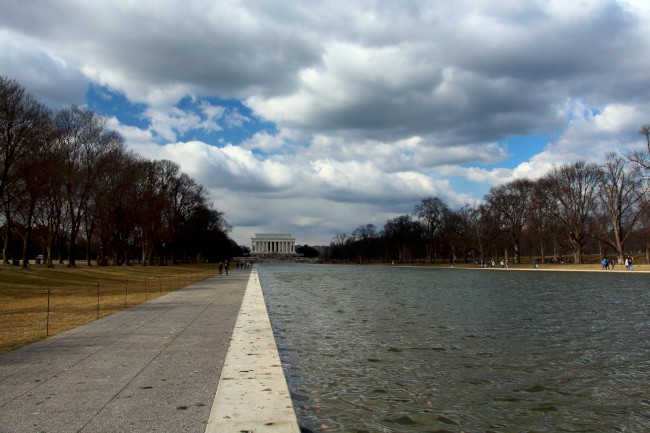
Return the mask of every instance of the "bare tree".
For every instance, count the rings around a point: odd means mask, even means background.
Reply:
[[[383,235],[386,241],[387,247],[393,252],[389,253],[393,258],[396,253],[399,262],[409,262],[413,257],[413,250],[419,237],[420,227],[416,221],[413,221],[409,215],[403,215],[387,221],[383,230]]]
[[[645,124],[640,128],[639,133],[645,136],[646,138],[646,145],[648,154],[650,155],[650,124]]]
[[[645,149],[639,148],[634,149],[626,155],[628,159],[638,165],[641,169],[645,178],[646,182],[650,182],[650,124],[645,124],[639,129],[639,134],[645,136],[646,140],[646,144]]]
[[[566,164],[552,169],[548,176],[552,183],[551,194],[554,201],[554,215],[558,221],[558,230],[565,236],[573,250],[574,259],[575,263],[582,263],[583,250],[591,235],[590,219],[593,215],[592,210],[600,179],[600,168],[595,164],[588,164],[582,160],[571,164]]]
[[[138,187],[146,181],[144,172],[142,169],[143,159],[130,154],[123,154],[111,169],[105,171],[102,175],[95,194],[95,213],[98,235],[100,242],[100,264],[107,265],[111,259],[114,264],[130,263],[131,258],[129,244],[132,239],[138,210],[142,204],[138,195]]]
[[[135,184],[141,180],[133,174],[133,158],[122,149],[118,148],[97,174],[97,181],[91,191],[83,221],[83,227],[86,239],[86,258],[88,266],[92,263],[90,252],[96,236],[99,238],[100,248],[100,263],[105,264],[107,242],[113,240],[111,236],[115,235],[115,230],[107,234],[109,221],[114,224],[117,219],[133,219],[132,208],[138,204],[134,194]],[[110,228],[115,229],[114,225]]]
[[[59,110],[54,117],[42,104],[37,102],[14,80],[0,76],[0,220],[3,260],[8,260],[7,247],[15,243],[16,236],[22,237],[23,263],[27,264],[27,253],[33,245],[32,232],[41,237],[48,266],[52,266],[52,250],[65,245],[70,266],[75,266],[77,258],[77,241],[81,232],[85,233],[87,244],[86,256],[90,264],[90,247],[99,237],[103,256],[111,244],[122,250],[122,256],[129,260],[128,252],[137,242],[142,249],[143,261],[149,264],[157,247],[161,259],[168,253],[197,257],[202,257],[220,248],[226,255],[239,249],[227,235],[231,228],[222,214],[207,203],[207,190],[181,171],[179,165],[168,161],[153,162],[137,158],[125,158],[124,141],[116,132],[107,129],[105,121],[89,110],[76,106]],[[202,240],[201,229],[221,246],[215,248],[208,242],[197,242],[189,248],[186,240]],[[64,243],[57,240],[64,236],[68,239]]]
[[[365,259],[369,259],[373,254],[373,245],[378,235],[377,230],[374,224],[365,224],[357,227],[352,233],[356,243],[357,260],[359,263]]]
[[[104,121],[93,112],[78,106],[59,110],[55,117],[55,121],[59,134],[55,146],[63,155],[64,193],[65,202],[70,223],[70,230],[68,240],[68,254],[69,266],[75,266],[77,254],[77,239],[92,198],[92,194],[103,171],[114,161],[118,154],[123,152],[124,144],[123,138],[113,131],[108,130]]]
[[[474,259],[482,263],[486,260],[486,248],[485,244],[486,232],[485,234],[486,229],[483,216],[484,207],[476,205],[472,207],[470,205],[466,205],[457,212],[456,212],[460,220],[465,227],[464,233],[466,238],[465,242],[467,243],[469,248],[473,251]],[[475,253],[479,253],[477,258]]]
[[[639,223],[639,227],[638,234],[641,238],[645,249],[646,263],[650,263],[650,194],[644,194],[644,195],[640,204],[641,209],[641,213]]]
[[[595,201],[594,213],[598,216],[599,232],[597,236],[599,240],[610,246],[616,251],[619,263],[624,262],[625,243],[633,233],[643,210],[641,202],[646,192],[639,166],[631,166],[630,161],[615,153],[611,153],[606,156],[606,162],[602,165],[602,169],[599,174],[598,200]]]
[[[19,173],[13,187],[18,197],[13,204],[16,227],[16,231],[22,239],[22,268],[28,268],[28,249],[34,229],[37,225],[39,205],[47,196],[48,192],[45,186],[51,173],[47,166],[52,163],[50,145],[54,136],[44,134],[33,143],[24,158],[18,163]]]
[[[207,192],[203,186],[199,185],[190,177],[187,174],[179,172],[177,176],[169,180],[167,192],[168,204],[165,211],[165,217],[169,239],[171,240],[171,246],[172,260],[174,261],[179,257],[184,255],[183,250],[184,246],[183,241],[180,235],[188,221],[194,210],[203,205],[207,202]]]
[[[142,182],[137,184],[137,199],[139,206],[135,216],[135,229],[141,249],[141,259],[144,266],[152,263],[154,251],[157,243],[160,243],[162,255],[166,253],[168,239],[165,235],[165,225],[163,219],[163,214],[166,206],[168,206],[166,192],[167,188],[166,181],[169,177],[165,175],[165,167],[170,166],[160,161],[142,161],[141,168],[143,175]]]
[[[19,172],[18,167],[26,158],[30,150],[42,143],[47,135],[51,133],[49,112],[44,105],[38,102],[16,81],[0,75],[0,203],[4,212],[5,226],[3,253],[3,262],[7,260],[6,253],[8,244],[11,240],[12,210],[9,206],[11,201],[19,197],[16,190],[12,188],[13,183],[19,182]]]
[[[531,199],[531,204],[528,225],[528,230],[539,246],[539,250],[542,262],[546,262],[546,248],[556,235],[554,228],[556,224],[554,217],[554,202],[550,193],[553,187],[552,182],[547,178],[542,178],[533,183]]]
[[[448,207],[442,200],[437,197],[431,197],[422,200],[414,209],[414,215],[422,224],[424,228],[425,245],[428,262],[435,262],[437,253],[436,246],[436,240],[441,234],[444,228],[445,223],[449,215],[450,211]]]
[[[35,213],[35,225],[42,239],[44,253],[44,260],[49,268],[53,267],[53,256],[52,251],[53,243],[58,236],[66,231],[68,220],[64,199],[64,191],[63,186],[64,182],[62,156],[57,150],[52,148],[48,150],[47,163],[41,167],[41,173],[43,177],[43,181],[40,185],[43,193],[37,202]],[[60,254],[58,259],[61,260]]]
[[[471,227],[467,225],[462,210],[458,212],[447,211],[445,219],[443,232],[441,236],[440,243],[444,252],[448,251],[451,263],[457,263],[460,256],[465,262],[472,249],[468,240],[468,233],[471,233]]]
[[[330,243],[327,254],[329,259],[338,260],[343,260],[350,259],[346,251],[349,243],[351,239],[346,233],[339,233],[333,237]]]
[[[490,212],[495,219],[500,230],[505,234],[514,253],[516,262],[521,263],[520,246],[523,232],[528,218],[531,205],[532,191],[532,181],[528,179],[519,179],[496,187],[492,187],[485,197],[486,205],[490,208]]]

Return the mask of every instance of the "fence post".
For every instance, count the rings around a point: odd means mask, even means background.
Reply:
[[[46,336],[49,336],[49,323],[50,309],[50,305],[51,289],[48,289],[47,304],[46,324]]]
[[[97,283],[97,319],[99,319],[100,311],[100,285],[98,281]]]

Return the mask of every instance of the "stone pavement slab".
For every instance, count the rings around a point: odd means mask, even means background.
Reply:
[[[224,362],[250,274],[248,270],[236,270],[225,276],[218,276],[98,320],[7,354],[0,357],[0,433],[135,432],[204,432],[207,424]]]

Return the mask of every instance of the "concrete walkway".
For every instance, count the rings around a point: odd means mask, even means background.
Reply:
[[[205,432],[225,359],[251,272],[237,269],[226,276],[215,277],[7,354],[0,358],[0,433],[133,432]]]

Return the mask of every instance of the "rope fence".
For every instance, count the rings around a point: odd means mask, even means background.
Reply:
[[[174,274],[117,280],[113,279],[103,281],[99,280],[86,287],[37,289],[27,291],[9,302],[3,302],[0,307],[0,354],[10,351],[46,337],[51,336],[114,313],[188,286],[216,275],[216,271],[193,272],[195,273]]]

